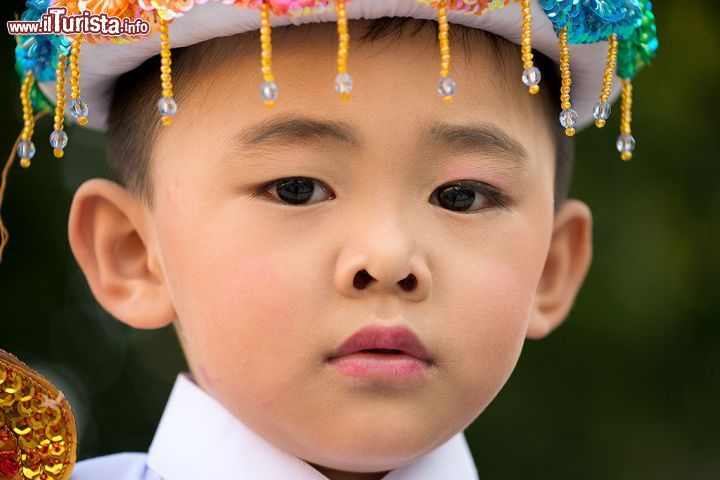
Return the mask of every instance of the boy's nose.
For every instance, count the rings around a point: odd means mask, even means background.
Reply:
[[[417,256],[410,257],[380,258],[373,258],[359,253],[355,255],[341,256],[336,274],[335,285],[338,291],[345,296],[357,298],[375,294],[395,295],[413,301],[420,301],[427,297],[431,284],[431,273],[426,263]]]
[[[355,274],[353,281],[353,286],[357,289],[361,290],[366,288],[371,282],[378,281],[364,269]],[[404,291],[414,291],[417,287],[417,279],[414,274],[410,273],[403,279],[397,282]]]

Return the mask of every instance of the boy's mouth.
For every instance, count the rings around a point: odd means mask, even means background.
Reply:
[[[433,360],[425,347],[415,334],[407,328],[401,327],[368,326],[361,329],[349,337],[333,352],[326,359],[331,362],[341,357],[360,354],[371,355],[375,358],[386,357],[390,359],[396,357],[410,357],[428,364],[432,364]]]

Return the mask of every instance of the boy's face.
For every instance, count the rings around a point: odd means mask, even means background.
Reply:
[[[529,96],[519,80],[519,67],[503,68],[483,44],[473,49],[471,63],[460,48],[454,48],[452,74],[458,83],[454,105],[444,105],[436,89],[439,65],[434,36],[428,29],[413,37],[352,46],[349,67],[355,83],[350,102],[342,102],[333,87],[335,61],[334,24],[294,29],[274,39],[274,72],[281,90],[276,107],[268,112],[259,98],[259,53],[252,47],[197,78],[180,106],[174,126],[162,130],[152,158],[153,207],[148,210],[129,196],[104,195],[107,182],[79,191],[70,226],[71,242],[96,296],[110,312],[134,326],[153,327],[177,319],[176,326],[196,381],[243,422],[284,450],[315,465],[344,471],[365,472],[394,469],[440,445],[475,419],[500,390],[513,369],[526,336],[541,337],[564,319],[590,262],[590,214],[580,202],[568,201],[556,216],[553,210],[554,147],[540,99]],[[365,326],[406,327],[426,346],[431,362],[420,362],[419,373],[352,376],[328,358],[350,336]],[[113,229],[116,255],[111,267],[132,293],[119,293],[107,274],[89,271],[83,236],[100,228]],[[103,226],[82,204],[92,196],[125,213]],[[299,194],[290,183],[266,186],[270,181],[299,177]],[[380,365],[400,365],[388,354],[380,358]],[[351,35],[361,33],[351,21]],[[286,202],[295,193],[297,204]]]

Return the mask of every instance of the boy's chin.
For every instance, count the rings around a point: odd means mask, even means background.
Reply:
[[[327,438],[318,445],[307,445],[309,452],[298,452],[297,456],[321,471],[324,469],[359,473],[382,472],[393,470],[408,464],[440,446],[463,429],[438,432],[429,431],[419,421],[416,425],[401,429],[391,429],[379,424],[377,428],[349,431],[347,435],[337,435],[333,438]]]

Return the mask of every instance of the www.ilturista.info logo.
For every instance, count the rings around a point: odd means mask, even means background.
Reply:
[[[12,35],[33,35],[56,34],[68,35],[85,34],[93,34],[106,36],[141,35],[147,35],[151,29],[149,23],[143,19],[133,19],[116,17],[105,14],[94,14],[87,9],[78,15],[67,15],[66,7],[51,7],[43,14],[39,20],[29,21],[16,20],[7,22],[8,33]]]

